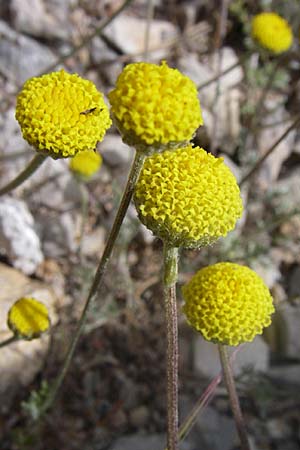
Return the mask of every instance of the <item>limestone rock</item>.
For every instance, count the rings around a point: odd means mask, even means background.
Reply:
[[[68,36],[68,19],[67,15],[68,9],[65,1],[58,2],[38,0],[11,0],[10,11],[12,15],[14,27],[19,31],[24,32],[29,35],[41,37],[66,39]]]
[[[266,99],[266,108],[268,111],[262,123],[263,126],[260,131],[258,138],[258,151],[259,157],[263,156],[273,143],[275,143],[290,125],[291,125],[292,121],[286,121],[287,113],[285,109],[282,105],[282,96],[279,96]],[[283,163],[291,154],[293,150],[293,144],[295,140],[296,130],[292,130],[286,137],[285,139],[280,142],[272,153],[264,162],[258,173],[258,181],[263,189],[268,189],[273,182],[277,180]],[[277,123],[277,126],[267,126],[273,123]]]
[[[256,336],[252,343],[247,343],[240,348],[236,356],[233,367],[234,373],[235,375],[239,375],[246,369],[250,368],[255,371],[267,372],[269,364],[269,350],[268,346],[264,341],[261,336]],[[205,340],[200,336],[196,336],[194,343],[194,369],[200,374],[209,378],[213,378],[220,372],[221,368],[218,351],[218,346]],[[231,353],[234,349],[232,346]]]
[[[144,42],[147,23],[145,19],[138,18],[124,14],[122,14],[115,18],[115,20],[105,29],[104,34],[113,40],[124,53],[125,54],[143,54],[145,46]],[[157,61],[167,56],[169,49],[164,47],[167,42],[177,37],[178,32],[176,27],[169,22],[160,20],[152,20],[151,22],[149,40],[150,59]],[[151,52],[151,49],[156,49],[156,52]],[[138,58],[140,62],[140,55]]]
[[[39,264],[43,261],[43,257],[40,240],[34,228],[34,220],[25,203],[16,199],[5,197],[0,204],[0,248],[7,256],[13,265],[21,270],[26,274],[30,274],[34,273]]]
[[[0,33],[1,37],[0,42],[0,61],[1,59],[0,73],[12,81],[17,85],[21,85],[29,78],[41,72],[52,63],[57,60],[54,53],[45,46],[28,37],[21,35],[8,26],[4,21],[0,21]]]
[[[103,157],[104,161],[112,168],[119,167],[124,167],[130,163],[134,154],[134,150],[127,145],[123,143],[122,139],[119,135],[107,134],[104,139],[101,143],[100,148],[100,152]]]
[[[240,134],[241,128],[239,116],[240,116],[240,104],[242,100],[241,90],[235,87],[241,82],[243,75],[242,69],[239,65],[220,78],[219,81],[217,104],[216,101],[216,95],[217,83],[213,82],[201,89],[201,85],[214,78],[217,74],[216,54],[206,60],[200,62],[196,53],[190,53],[182,57],[179,61],[178,65],[179,69],[193,80],[199,88],[199,98],[202,106],[204,122],[206,128],[210,139],[214,139],[215,146],[226,152],[231,153],[235,150],[236,144]],[[229,47],[224,47],[221,62],[221,72],[238,63],[238,59],[234,51]],[[215,127],[215,111],[217,111],[218,117],[217,127]]]

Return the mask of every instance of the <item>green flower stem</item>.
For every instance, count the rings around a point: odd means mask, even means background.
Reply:
[[[14,342],[15,342],[20,339],[15,335],[12,336],[1,342],[0,343],[0,348],[2,348],[9,345]]]
[[[108,237],[107,243],[100,261],[93,281],[83,310],[73,337],[69,346],[67,354],[61,370],[54,382],[50,390],[49,395],[46,400],[41,409],[41,416],[50,408],[56,397],[58,391],[65,377],[70,365],[78,340],[82,333],[86,319],[88,311],[92,303],[96,300],[102,280],[104,275],[121,226],[131,200],[136,182],[143,164],[145,157],[145,155],[137,151],[129,174],[127,183],[117,212],[114,223]]]
[[[227,389],[231,406],[237,429],[240,438],[242,450],[250,450],[250,446],[247,434],[245,423],[242,414],[237,393],[235,386],[234,378],[233,377],[228,355],[226,346],[221,344],[218,345],[220,358],[222,366],[225,384]]]
[[[168,450],[178,450],[178,334],[177,313],[176,292],[178,252],[178,248],[170,247],[167,242],[164,242],[164,267],[163,280],[164,288],[165,310],[166,323],[167,345],[167,444]]]
[[[36,154],[35,156],[26,168],[14,179],[6,185],[4,187],[0,188],[0,196],[1,196],[8,193],[14,189],[19,186],[31,176],[40,166],[45,160],[47,156],[39,154]]]
[[[254,173],[258,170],[266,159],[276,148],[285,138],[290,132],[291,131],[296,128],[300,125],[300,115],[297,115],[295,120],[294,121],[286,130],[266,152],[256,163],[253,167],[241,180],[239,184],[241,186],[250,178],[251,178]]]

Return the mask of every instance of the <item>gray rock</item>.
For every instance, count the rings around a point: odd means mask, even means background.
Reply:
[[[0,125],[1,139],[0,146],[1,154],[4,154],[8,156],[13,153],[18,152],[24,151],[28,150],[28,153],[32,152],[32,156],[34,153],[25,140],[23,139],[19,125],[15,118],[15,108],[13,107],[2,113],[0,117]],[[13,163],[19,162],[19,157],[18,160],[13,160]],[[20,162],[23,164],[23,161]]]
[[[145,46],[145,33],[147,24],[147,20],[130,16],[126,14],[121,14],[107,27],[105,29],[104,34],[110,38],[126,54],[139,54],[138,61],[142,60],[141,59],[140,55],[143,54]],[[166,46],[167,42],[177,37],[178,31],[176,27],[168,21],[156,20],[151,21],[149,40],[150,60],[160,60],[168,55],[169,50]],[[151,49],[157,50],[152,53]]]
[[[107,134],[104,139],[99,146],[100,152],[104,160],[110,167],[114,168],[129,165],[134,155],[134,150],[124,143],[119,135]]]
[[[277,440],[278,439],[284,439],[288,436],[291,435],[291,430],[287,423],[281,418],[276,417],[266,421],[266,427],[268,431],[269,436],[273,439]]]
[[[235,424],[233,419],[223,415],[219,414],[214,408],[207,406],[199,418],[196,422],[195,426],[199,434],[206,444],[210,450],[231,450],[238,442]]]
[[[239,116],[240,116],[240,104],[242,99],[240,90],[234,87],[242,81],[243,73],[241,67],[239,66],[220,78],[219,85],[219,93],[216,107],[216,81],[199,90],[199,98],[202,106],[204,123],[210,138],[214,140],[215,146],[229,153],[233,152],[235,148],[237,139],[239,138],[241,128]],[[179,61],[178,65],[179,69],[193,80],[199,87],[217,75],[216,55],[200,63],[197,53],[190,53],[183,56]],[[224,47],[221,68],[221,72],[239,61],[234,51],[228,47]],[[217,109],[218,117],[218,127],[215,127],[215,116],[214,111]]]
[[[226,91],[238,85],[242,81],[243,77],[242,65],[238,65],[220,78],[220,91],[221,95]],[[234,50],[230,47],[222,47],[221,68],[221,73],[225,71],[231,67],[239,62],[237,55]],[[218,57],[218,53],[213,53],[208,62],[209,66],[216,76],[217,73]]]
[[[122,437],[116,440],[116,441],[112,446],[112,450],[151,450],[155,449],[164,448],[166,443],[164,434],[156,434],[150,435],[137,434],[133,435],[130,435]]]
[[[197,53],[188,53],[181,57],[178,62],[178,68],[195,82],[198,87],[215,77],[217,75],[216,54],[200,62]],[[238,66],[220,78],[219,88],[220,90],[220,97],[242,81],[243,73],[241,66]],[[205,107],[211,110],[213,105],[214,105],[216,92],[216,82],[214,82],[199,91],[200,100]],[[233,49],[229,47],[223,47],[223,55],[221,65],[221,73],[227,69],[232,65],[238,62],[238,58]]]
[[[28,37],[21,35],[8,26],[4,21],[0,21],[0,33],[1,37],[0,44],[0,61],[1,59],[0,73],[11,80],[17,85],[21,85],[29,78],[41,72],[56,60],[54,53],[45,46]]]
[[[251,268],[259,274],[270,289],[275,285],[275,283],[281,279],[281,273],[278,266],[277,262],[272,259],[270,255],[264,254],[259,257],[251,262]]]
[[[148,435],[140,434],[135,434],[122,437],[116,440],[114,444],[112,445],[111,450],[150,450],[161,449],[165,448],[166,444],[166,438],[165,434],[152,434]],[[181,450],[196,450],[194,446],[189,443],[185,441],[180,445]]]
[[[269,111],[265,119],[262,124],[267,125],[274,122],[278,125],[269,127],[262,127],[259,134],[257,143],[259,156],[263,156],[272,144],[276,142],[279,137],[284,133],[287,128],[291,125],[292,121],[286,121],[287,112],[282,105],[282,96],[267,99],[266,106]],[[293,144],[296,134],[296,130],[293,130],[287,135],[285,139],[280,142],[272,153],[264,162],[258,173],[258,181],[263,189],[268,189],[273,182],[277,180],[283,163],[291,154],[293,150]]]
[[[77,249],[78,245],[76,241],[76,229],[75,218],[68,212],[64,212],[50,217],[47,215],[37,217],[39,232],[42,236],[43,250],[46,257],[51,258],[56,258],[70,253],[68,252],[73,252]]]
[[[198,53],[185,53],[178,61],[178,69],[194,81],[197,86],[200,86],[208,81],[213,78],[215,74],[208,66],[206,61],[204,62],[199,61]],[[216,84],[212,83],[199,92],[200,101],[203,107],[210,109],[212,104],[215,97],[215,85]]]
[[[102,255],[104,248],[106,236],[106,232],[104,228],[104,227],[99,226],[89,234],[84,233],[81,244],[81,254],[87,257],[96,256]]]
[[[247,343],[239,349],[235,358],[233,366],[234,375],[237,376],[249,368],[254,371],[267,372],[269,365],[269,350],[268,346],[264,341],[261,336],[256,336],[254,340],[250,343]],[[205,340],[200,336],[196,336],[194,342],[194,368],[200,375],[208,377],[210,379],[218,375],[221,369],[219,358],[218,347],[214,344]],[[232,347],[230,353],[234,351],[234,347]]]
[[[16,199],[7,197],[2,199],[0,206],[0,248],[7,256],[13,265],[27,274],[33,274],[44,258],[42,253],[40,240],[34,228],[34,220],[25,203]]]
[[[136,428],[140,428],[146,425],[149,419],[149,409],[144,405],[142,405],[130,411],[129,416],[129,420],[131,425]]]
[[[114,86],[115,83],[118,76],[121,72],[123,68],[123,64],[119,60],[115,52],[108,48],[104,41],[100,37],[96,37],[91,41],[90,45],[91,51],[90,49],[91,58],[93,63],[99,66],[99,69],[106,79],[110,86]],[[104,60],[104,64],[100,64],[103,62]]]
[[[68,8],[67,2],[63,1],[59,2],[54,2],[50,0],[45,1],[39,0],[11,0],[10,6],[10,10],[13,20],[14,28],[20,31],[30,35],[41,37],[66,39],[69,35],[68,24]]]
[[[282,178],[276,182],[273,188],[270,189],[270,194],[272,194],[272,204],[278,213],[287,213],[296,208],[298,209],[299,205],[300,178],[300,168],[296,166],[296,168],[290,171],[287,177]]]

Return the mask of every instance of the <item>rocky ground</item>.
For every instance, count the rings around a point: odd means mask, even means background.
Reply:
[[[112,128],[99,146],[104,162],[98,174],[87,184],[89,209],[82,239],[82,191],[68,168],[68,161],[48,160],[33,177],[0,201],[0,284],[0,341],[9,335],[6,325],[7,310],[17,297],[30,293],[42,297],[51,310],[52,333],[41,340],[13,344],[0,351],[0,450],[102,450],[153,450],[165,447],[164,318],[160,281],[161,265],[161,243],[139,224],[134,208],[130,207],[99,297],[89,317],[73,363],[53,410],[38,427],[26,418],[26,410],[34,414],[38,399],[28,396],[44,381],[53,379],[61,366],[67,345],[78,318],[117,207],[133,154]],[[228,260],[247,264],[261,275],[272,291],[277,309],[272,325],[266,333],[241,349],[235,363],[237,383],[253,447],[258,450],[300,449],[300,208],[300,133],[293,129],[242,189],[246,211],[236,230],[215,245],[202,251],[183,251],[181,255],[179,287],[200,267],[217,261]],[[229,72],[198,90],[205,123],[195,138],[195,143],[223,157],[240,180],[291,124],[299,110],[300,88],[299,42],[296,38],[292,48],[284,57],[261,57],[247,34],[250,17],[271,2],[233,0],[229,6],[225,36],[220,38],[220,2],[172,1],[155,0],[149,36],[149,61],[158,62],[163,58],[192,78],[199,87],[234,65]],[[16,94],[27,78],[57,67],[78,73],[93,81],[107,95],[125,63],[144,59],[147,0],[135,0],[99,34],[63,62],[61,57],[69,53],[122,3],[116,0],[3,0],[0,4],[0,164],[1,186],[20,172],[32,157],[32,150],[23,139],[14,116]],[[208,383],[220,370],[216,349],[189,329],[180,314],[180,417],[186,417]],[[199,416],[189,436],[182,444],[182,450],[234,450],[239,446],[224,387],[220,385],[212,402]],[[289,19],[297,37],[300,23],[297,1],[272,1],[272,8]],[[257,106],[263,97],[263,106],[256,121]],[[274,70],[273,83],[265,89]]]

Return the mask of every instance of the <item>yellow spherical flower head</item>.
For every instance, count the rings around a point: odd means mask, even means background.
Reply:
[[[79,152],[71,159],[70,164],[70,169],[79,177],[84,179],[88,179],[98,171],[102,163],[102,158],[99,153],[89,150]]]
[[[261,278],[250,268],[229,262],[222,262],[204,268],[198,271],[187,284],[183,286],[182,291],[185,302],[183,309],[189,324],[202,334],[206,340],[229,345],[237,345],[244,342],[251,342],[257,334],[261,334],[264,327],[270,326],[271,316],[274,310],[271,294]]]
[[[293,38],[292,30],[286,20],[281,17],[275,13],[269,12],[264,12],[254,16],[252,21],[251,30],[251,34],[254,39],[263,47],[269,50],[274,53],[281,53],[289,49],[292,44]]]
[[[217,158],[198,147],[189,146],[171,151],[166,150],[162,153],[157,153],[147,158],[136,186],[134,199],[140,220],[156,235],[175,247],[197,248],[214,242],[220,237],[225,235],[234,228],[237,220],[242,214],[242,203],[239,188],[233,174],[225,164],[222,158]]]
[[[112,114],[125,142],[147,152],[157,151],[167,147],[175,147],[185,144],[190,141],[197,128],[203,123],[196,85],[191,80],[176,69],[170,68],[165,61],[160,65],[141,62],[127,65],[117,79],[116,86],[109,94]]]
[[[63,70],[38,77],[34,77],[26,81],[17,98],[16,117],[20,125],[24,139],[38,151],[56,158],[74,156],[78,151],[93,150],[96,146],[97,142],[102,140],[106,131],[111,125],[108,108],[105,103],[103,96],[92,82],[82,78],[76,74],[70,74]]]
[[[47,308],[44,304],[33,298],[23,297],[14,303],[8,313],[8,327],[12,330],[14,334],[21,338],[29,340],[39,337],[44,332],[48,330],[50,326],[50,321]]]

